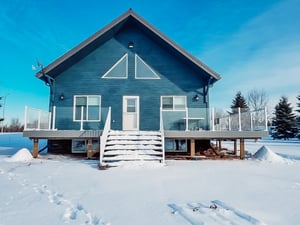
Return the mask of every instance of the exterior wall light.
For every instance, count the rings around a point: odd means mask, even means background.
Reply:
[[[131,40],[128,44],[128,48],[132,49],[133,47],[134,49],[134,42],[132,41]]]
[[[198,94],[196,94],[193,98],[194,101],[199,101],[199,99],[200,99]]]
[[[65,97],[63,93],[59,96],[59,98],[62,102],[63,101]]]

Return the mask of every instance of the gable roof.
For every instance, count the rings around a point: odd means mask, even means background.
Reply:
[[[170,39],[153,26],[146,21],[131,9],[129,10],[110,23],[100,30],[60,57],[38,72],[36,74],[37,77],[43,80],[45,79],[45,74],[53,77],[57,75],[67,68],[71,66],[85,56],[92,52],[95,48],[111,38],[119,31],[128,20],[132,20],[138,24],[146,31],[168,46],[180,55],[196,66],[200,68],[210,75],[213,79],[212,83],[220,79],[220,75],[211,69],[197,58],[193,56]]]

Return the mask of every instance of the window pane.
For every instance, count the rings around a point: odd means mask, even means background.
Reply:
[[[76,106],[75,111],[75,120],[81,120],[81,110],[82,110],[81,108],[83,107],[83,120],[86,120],[86,106],[80,106]]]
[[[100,118],[100,109],[98,105],[94,106],[89,106],[88,111],[88,120],[99,120]]]
[[[159,77],[150,66],[143,61],[137,54],[135,57],[136,62],[136,66],[135,70],[136,74],[135,73],[136,78],[145,79],[159,79]]]
[[[76,100],[76,106],[86,106],[87,104],[87,97],[76,97],[75,102]]]
[[[162,97],[162,109],[167,110],[172,110],[173,108],[173,97]]]
[[[99,96],[89,96],[88,101],[88,105],[91,106],[99,106],[100,104],[100,100]]]
[[[174,109],[177,110],[184,110],[186,107],[186,100],[185,96],[174,96]]]
[[[127,99],[127,112],[136,112],[136,99]]]

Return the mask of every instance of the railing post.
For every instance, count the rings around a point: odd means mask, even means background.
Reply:
[[[48,117],[48,130],[51,130],[51,122],[52,114],[53,113],[49,112]]]
[[[186,129],[184,130],[188,131],[188,108],[186,108]]]
[[[239,131],[242,131],[241,122],[241,109],[242,108],[238,107],[238,119],[239,127]]]
[[[55,126],[56,116],[56,106],[53,106],[52,113],[52,130],[55,130]]]
[[[253,131],[253,118],[251,110],[250,113],[250,130]]]
[[[267,107],[264,108],[265,116],[265,131],[268,131],[268,120],[267,111]]]
[[[28,111],[27,113],[28,109],[28,106],[25,106],[25,110],[24,121],[24,130],[27,130],[27,115]]]
[[[211,109],[211,119],[212,127],[212,131],[215,131],[215,126],[214,121],[215,123],[215,116],[214,118],[215,111],[213,107]]]
[[[160,129],[162,141],[162,163],[165,164],[165,145],[164,130],[163,120],[162,113],[162,108],[160,108]]]
[[[40,130],[41,116],[41,110],[38,110],[38,125],[37,129]]]
[[[83,113],[84,109],[83,111],[83,106],[81,106],[81,114],[80,127],[80,131],[83,131]]]

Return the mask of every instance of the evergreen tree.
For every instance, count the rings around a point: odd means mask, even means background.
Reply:
[[[299,133],[300,129],[299,126],[300,128],[300,115],[298,114],[297,120],[298,126],[298,132],[299,132],[297,137],[300,139],[300,131]],[[299,102],[297,104],[298,109],[296,110],[298,113],[300,113],[300,95],[298,95],[297,98]]]
[[[291,106],[291,103],[288,103],[288,99],[285,97],[281,97],[280,101],[279,102],[275,107],[275,117],[273,123],[274,127],[275,126],[273,135],[271,136],[275,139],[284,139],[284,140],[295,137],[297,133],[296,120],[296,116],[293,112],[293,110]]]
[[[232,113],[236,113],[238,112],[238,108],[241,108],[241,112],[244,112],[249,110],[249,108],[244,97],[241,92],[242,91],[238,91],[234,99],[233,100],[231,107],[232,111]]]

